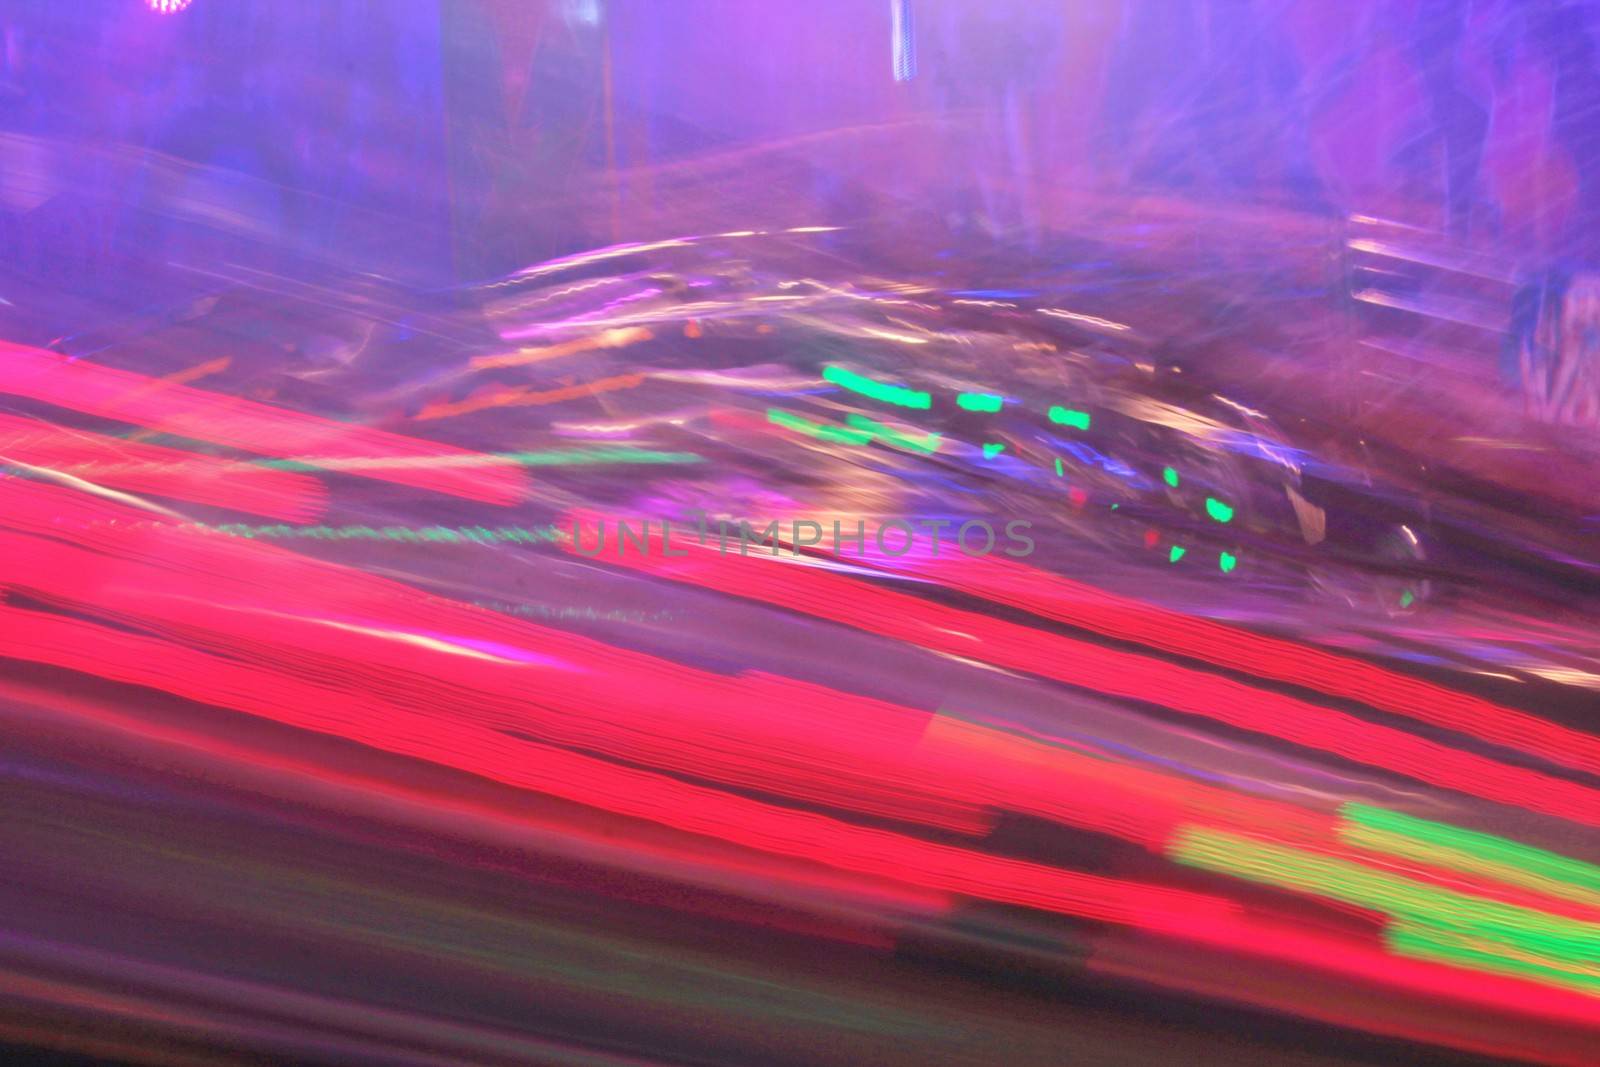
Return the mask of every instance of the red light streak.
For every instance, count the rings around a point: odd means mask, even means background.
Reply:
[[[1600,738],[1478,697],[1314,647],[1186,615],[1109,593],[1027,565],[993,557],[944,560],[870,559],[872,565],[891,571],[911,568],[950,587],[1073,626],[1351,700],[1537,756],[1554,764],[1600,775]]]
[[[1600,791],[1463,751],[1386,726],[1200,670],[1033,629],[875,587],[861,581],[760,556],[723,556],[689,543],[687,558],[609,552],[599,557],[611,563],[802,612],[939,651],[1031,673],[1112,696],[1141,701],[1287,741],[1458,792],[1594,826],[1600,826]]]
[[[807,859],[830,867],[927,888],[1110,922],[1180,929],[1188,922],[1228,917],[1237,906],[1223,898],[1001,858],[753,800],[512,737],[481,726],[416,714],[369,696],[365,699],[253,666],[231,662],[162,640],[112,630],[82,621],[5,607],[0,608],[0,633],[8,656],[70,669],[129,684],[149,686],[205,703],[234,708],[301,728],[344,737],[384,750],[454,767],[504,783],[778,855]]]

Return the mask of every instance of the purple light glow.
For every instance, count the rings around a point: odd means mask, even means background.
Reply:
[[[176,14],[188,8],[194,0],[145,0],[147,7],[153,12],[165,15]]]

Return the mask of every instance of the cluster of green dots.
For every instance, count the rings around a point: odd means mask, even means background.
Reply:
[[[769,422],[824,440],[854,444],[868,444],[874,439],[924,453],[937,451],[940,439],[937,433],[919,439],[858,414],[847,415],[848,428],[816,423],[789,412],[773,409],[768,412]],[[836,365],[828,365],[822,375],[827,382],[883,403],[920,410],[931,408],[931,394],[872,379]],[[1006,402],[1002,394],[963,392],[956,397],[957,405],[964,411],[992,413],[1000,411]],[[1086,431],[1092,426],[1090,412],[1054,405],[1046,411],[1050,422]],[[1236,508],[1214,497],[1206,497],[1204,504],[1208,518],[1221,524],[1232,522]],[[1237,568],[1238,557],[1225,550],[1218,555],[1218,568],[1225,574]],[[1162,481],[1173,490],[1180,486],[1180,474],[1169,465],[1161,471]],[[995,459],[1006,447],[999,443],[984,443],[981,450],[985,459]],[[1171,545],[1167,556],[1170,563],[1176,564],[1189,553],[1184,545]],[[1056,476],[1065,476],[1061,458],[1053,460]]]

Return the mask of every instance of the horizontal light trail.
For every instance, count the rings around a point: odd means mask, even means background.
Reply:
[[[690,464],[703,462],[705,458],[695,453],[661,451],[625,446],[602,448],[466,454],[450,457],[360,457],[356,458],[302,457],[291,459],[261,461],[261,466],[276,469],[310,471],[320,470],[364,472],[426,466],[432,469],[519,466],[529,467],[628,464]]]
[[[323,514],[327,491],[317,479],[257,464],[58,427],[45,422],[0,414],[0,463],[19,463],[67,474],[84,481],[135,494],[149,494],[292,521],[310,521]]]
[[[503,407],[540,406],[633,388],[642,385],[646,379],[646,375],[632,373],[595,380],[584,384],[545,390],[496,386],[477,392],[463,400],[455,402],[442,401],[426,405],[415,417],[417,421],[429,421]]]
[[[167,382],[156,392],[145,388],[158,379],[7,342],[0,342],[6,372],[0,376],[0,392],[37,400],[82,413],[133,424],[155,431],[280,458],[312,455],[333,460],[393,459],[414,461],[398,467],[366,472],[367,477],[487,503],[512,504],[526,496],[525,474],[511,461],[491,461],[465,469],[429,466],[429,460],[451,460],[479,453]]]

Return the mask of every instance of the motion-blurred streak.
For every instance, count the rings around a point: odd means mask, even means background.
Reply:
[[[298,522],[312,521],[321,515],[327,496],[323,483],[310,476],[227,459],[88,432],[68,430],[43,421],[0,415],[0,460],[33,465],[130,492],[150,494]]]
[[[823,1065],[1247,1064],[1591,1067],[1600,1044],[1599,438],[1600,184],[1598,7],[1587,3],[1247,4],[1205,0],[815,0],[809,3],[402,0],[380,4],[88,0],[0,8],[0,1061],[46,1050],[140,1064]]]
[[[657,563],[614,548],[606,559],[788,607],[953,654],[976,657],[1012,669],[1032,671],[1063,682],[1264,733],[1432,784],[1600,827],[1600,790],[1499,762],[1302,701],[1182,667],[942,607],[898,593],[853,586],[850,579],[711,554],[710,548],[687,547],[692,557],[681,563],[665,563],[665,545],[656,548]]]
[[[308,453],[340,459],[431,456],[443,458],[466,455],[466,451],[173,384],[153,393],[145,376],[9,344],[0,344],[8,366],[0,390],[96,416],[130,422],[155,431],[279,457]],[[490,503],[506,504],[521,499],[525,489],[520,474],[509,464],[490,464],[489,469],[460,474],[447,470],[403,468],[372,475],[389,481]]]

